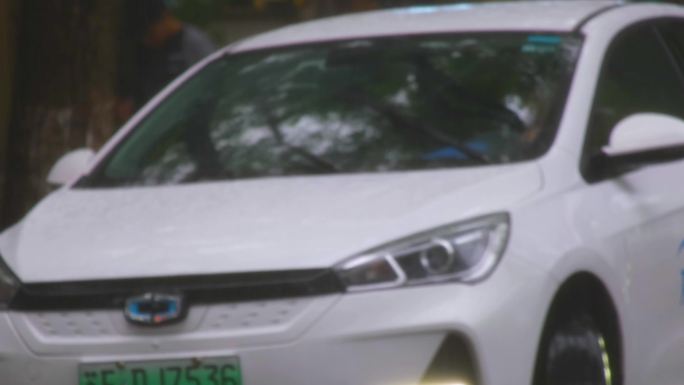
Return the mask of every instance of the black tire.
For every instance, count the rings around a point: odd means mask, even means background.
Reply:
[[[601,332],[591,316],[585,313],[567,316],[552,322],[544,334],[540,348],[535,379],[535,385],[616,385],[613,381],[611,370],[611,358],[607,347],[605,334]]]

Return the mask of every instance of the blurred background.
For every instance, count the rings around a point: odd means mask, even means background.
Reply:
[[[172,52],[167,49],[169,38],[179,28],[196,28],[198,41],[211,41],[211,47],[220,47],[250,35],[296,22],[345,13],[400,6],[450,3],[455,1],[364,0],[13,0],[0,0],[0,230],[19,220],[51,187],[45,181],[47,173],[56,160],[67,151],[82,147],[99,148],[149,96],[135,87],[149,79],[143,68],[163,69],[168,76],[159,78],[159,82],[167,82],[172,74],[180,73],[197,58],[177,64],[168,58],[171,53],[186,53],[181,49]],[[160,86],[154,85],[150,89],[155,92]]]

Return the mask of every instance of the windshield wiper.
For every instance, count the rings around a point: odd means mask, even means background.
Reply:
[[[402,126],[411,129],[421,131],[442,142],[452,147],[466,156],[469,160],[473,160],[483,164],[489,164],[492,162],[482,154],[470,148],[466,145],[441,132],[412,119],[401,115],[398,111],[390,105],[377,106],[377,111],[382,111],[387,119],[397,126]]]
[[[477,151],[441,132],[421,123],[415,119],[402,115],[395,107],[390,104],[371,100],[362,93],[350,95],[357,104],[359,100],[363,101],[364,105],[384,117],[394,126],[412,132],[419,131],[427,134],[434,139],[446,144],[465,155],[468,159],[481,164],[491,164],[492,162],[483,154]]]
[[[416,56],[413,61],[416,69],[416,79],[420,85],[419,88],[425,96],[431,103],[442,107],[438,111],[446,111],[457,116],[481,117],[505,123],[515,131],[522,132],[526,129],[526,125],[521,119],[516,112],[505,105],[464,87],[454,79],[438,69],[424,56]],[[449,102],[446,98],[454,98],[458,103]],[[442,85],[438,89],[435,85]]]
[[[279,121],[272,113],[270,109],[263,105],[261,107],[262,112],[266,118],[268,128],[271,132],[278,143],[283,146],[289,151],[296,154],[309,161],[311,164],[324,171],[331,172],[338,172],[339,170],[334,164],[313,153],[302,147],[293,145],[287,142],[282,134]]]

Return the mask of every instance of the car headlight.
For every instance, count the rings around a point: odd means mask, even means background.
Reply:
[[[348,259],[335,267],[337,273],[349,291],[369,290],[450,281],[469,283],[477,282],[487,277],[498,263],[507,243],[510,226],[509,214],[499,213],[449,225],[414,235],[396,242],[390,243]]]
[[[0,310],[7,309],[11,301],[16,294],[19,288],[19,281],[9,268],[0,257]]]

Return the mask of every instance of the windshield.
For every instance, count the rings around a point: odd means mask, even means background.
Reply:
[[[196,181],[294,175],[368,172],[430,169],[516,162],[538,157],[548,149],[554,136],[580,43],[576,36],[527,34],[479,34],[366,39],[264,50],[228,55],[208,65],[169,96],[120,143],[93,172],[81,181],[80,186],[115,186],[176,184]]]

